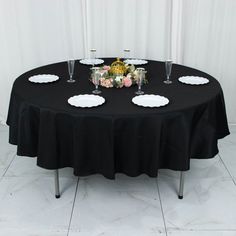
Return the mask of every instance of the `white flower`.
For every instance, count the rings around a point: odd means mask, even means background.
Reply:
[[[135,66],[133,65],[131,65],[129,69],[131,71],[129,72],[134,72],[135,70]]]
[[[124,76],[116,76],[115,80],[118,84],[119,83],[122,81],[123,77]]]

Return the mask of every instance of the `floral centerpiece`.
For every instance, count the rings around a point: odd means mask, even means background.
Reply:
[[[100,76],[99,77],[99,85],[107,88],[117,87],[115,88],[129,87],[137,83],[139,77],[138,75],[140,70],[146,71],[143,69],[145,68],[138,68],[136,69],[134,65],[129,65],[122,62],[118,57],[117,60],[110,65],[105,65],[101,67],[93,67],[92,70],[91,80],[93,83],[93,74],[95,70],[99,72]],[[147,81],[145,77],[143,80],[144,85]]]

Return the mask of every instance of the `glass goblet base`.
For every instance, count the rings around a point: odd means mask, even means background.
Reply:
[[[166,84],[171,84],[173,82],[170,80],[169,80],[162,81]]]
[[[73,79],[68,79],[67,82],[70,83],[74,83],[76,81]]]
[[[137,95],[143,95],[145,93],[143,91],[139,90],[134,93]]]
[[[100,90],[96,89],[91,92],[94,94],[100,94],[102,92]]]

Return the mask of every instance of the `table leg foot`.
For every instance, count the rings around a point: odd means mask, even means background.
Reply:
[[[55,183],[55,196],[56,198],[60,198],[59,182],[59,176],[58,169],[56,169],[54,173]]]
[[[179,192],[178,197],[179,199],[183,199],[183,195],[184,185],[184,173],[182,170],[180,173],[180,177]]]

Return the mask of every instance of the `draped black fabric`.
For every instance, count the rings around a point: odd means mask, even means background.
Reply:
[[[83,176],[98,173],[108,178],[114,178],[116,173],[124,173],[130,176],[135,176],[144,173],[155,178],[158,169],[165,168],[184,171],[189,169],[190,158],[197,158],[201,159],[214,157],[218,153],[217,140],[229,134],[223,94],[221,87],[217,80],[205,73],[188,67],[174,64],[172,68],[172,77],[173,83],[169,85],[164,84],[165,74],[164,62],[149,61],[145,67],[148,72],[147,77],[150,82],[142,87],[146,94],[156,94],[166,96],[171,101],[167,106],[158,108],[145,108],[134,105],[131,101],[138,87],[122,88],[101,88],[102,95],[107,100],[102,106],[91,108],[77,108],[69,105],[67,101],[69,97],[80,94],[90,94],[95,87],[89,80],[90,67],[76,61],[74,78],[77,82],[72,84],[65,82],[68,78],[67,62],[65,62],[44,66],[30,71],[20,76],[14,83],[12,90],[7,122],[9,126],[9,142],[17,146],[17,154],[32,157],[37,157],[37,164],[43,168],[52,169],[67,167],[73,167],[75,175]],[[207,85],[193,86],[180,83],[177,79],[186,75],[193,75],[206,77],[211,81]],[[29,77],[37,74],[56,74],[61,78],[54,83],[42,84],[35,84],[28,81]],[[114,60],[106,58],[104,64],[109,64]]]

